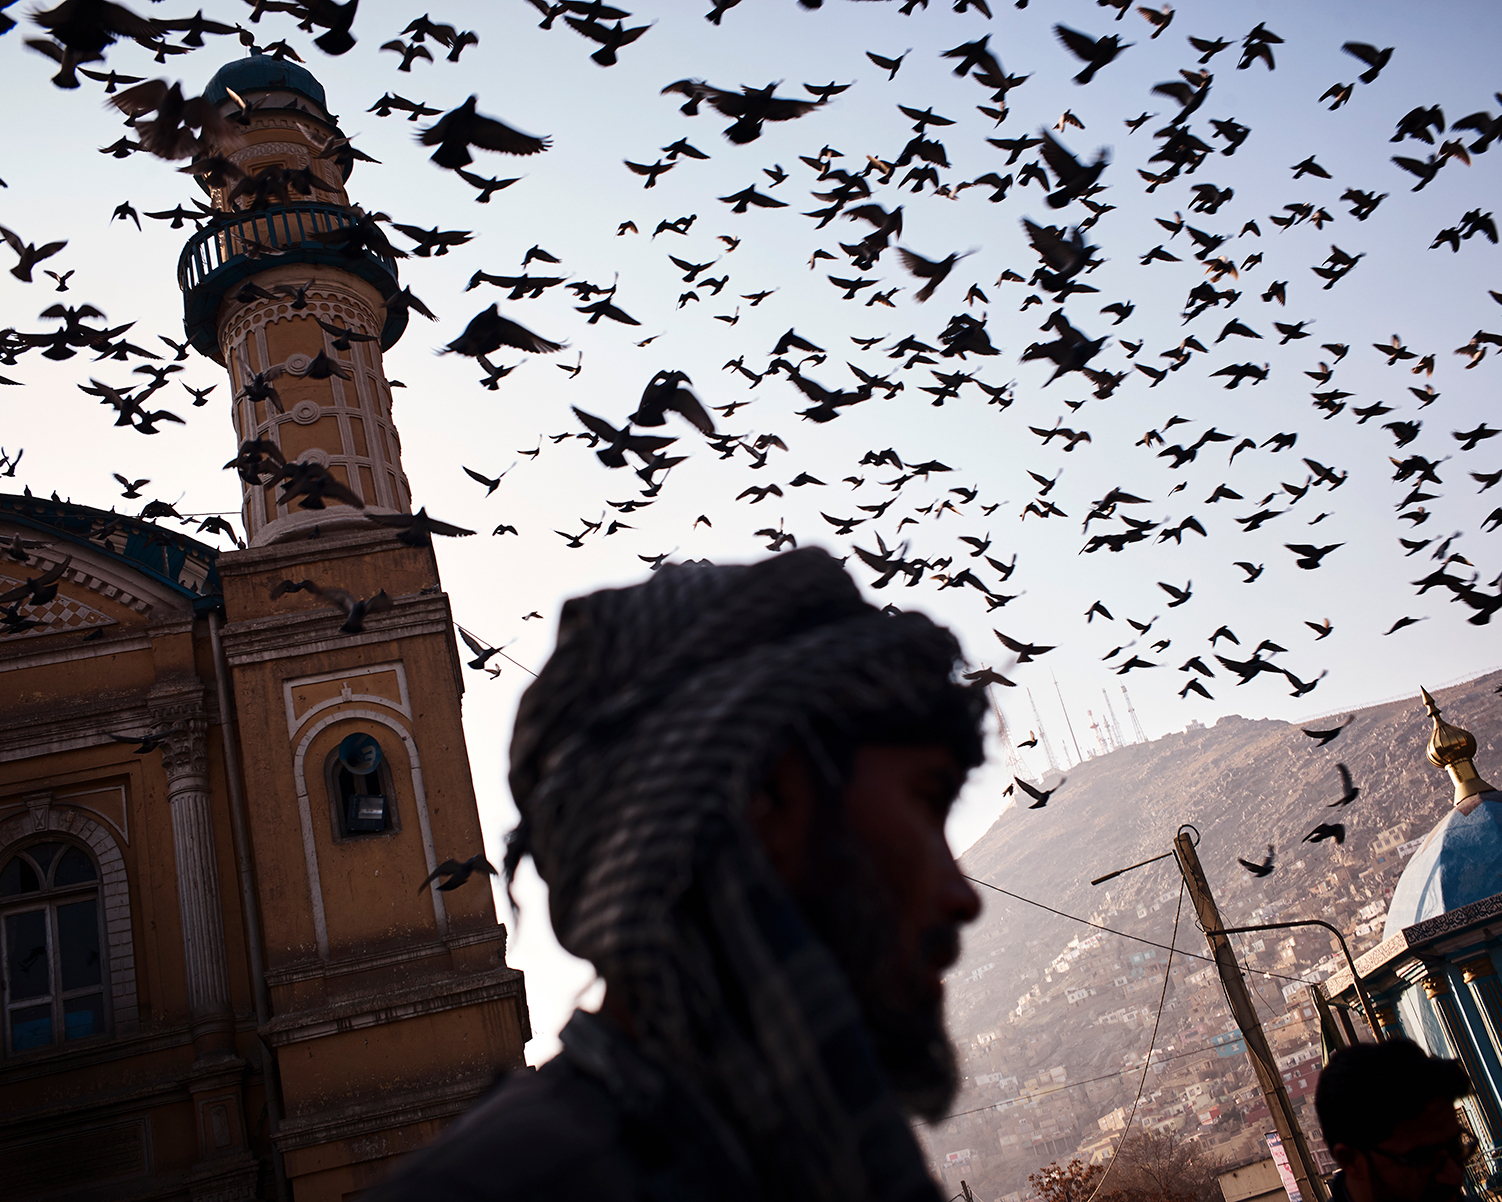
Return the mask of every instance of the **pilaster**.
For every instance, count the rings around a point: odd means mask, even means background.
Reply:
[[[207,769],[207,722],[200,703],[175,704],[157,711],[158,718],[174,729],[161,744],[162,764],[167,776],[189,1008],[199,1057],[231,1048],[233,1020],[226,959],[224,930]]]

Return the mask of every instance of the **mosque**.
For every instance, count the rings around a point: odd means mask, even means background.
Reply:
[[[1433,726],[1426,754],[1435,766],[1445,768],[1454,785],[1453,809],[1428,833],[1394,887],[1380,944],[1355,960],[1355,968],[1372,1002],[1374,1017],[1384,1036],[1411,1038],[1435,1055],[1458,1059],[1465,1065],[1476,1090],[1464,1103],[1464,1116],[1482,1146],[1468,1172],[1475,1197],[1494,1199],[1502,1186],[1502,991],[1497,968],[1502,959],[1502,795],[1482,778],[1472,762],[1478,747],[1473,735],[1446,722],[1431,695],[1421,693]],[[1349,968],[1332,976],[1324,987],[1332,1000],[1352,1008],[1360,1003]]]
[[[22,599],[0,613],[0,1022],[0,1199],[351,1200],[481,1095],[501,1072],[521,1066],[530,1028],[522,973],[506,965],[506,938],[484,875],[445,892],[428,881],[440,865],[484,850],[461,718],[464,672],[430,540],[366,520],[413,511],[382,353],[400,339],[408,317],[389,246],[344,189],[355,160],[317,79],[295,63],[255,54],[220,69],[204,94],[240,125],[243,143],[227,155],[242,175],[293,184],[232,201],[233,169],[202,178],[216,213],[189,241],[178,264],[189,342],[229,371],[234,448],[256,440],[276,449],[263,472],[241,454],[246,548],[222,553],[163,525],[33,495],[0,497],[0,592],[23,589]],[[278,581],[307,579],[366,599],[384,590],[391,607],[355,622],[306,591],[273,596]],[[264,481],[280,456],[291,469],[283,483]]]

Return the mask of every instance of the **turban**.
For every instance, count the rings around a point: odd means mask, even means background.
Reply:
[[[866,602],[838,563],[818,549],[801,549],[744,567],[692,563],[663,567],[644,584],[575,598],[563,606],[556,650],[520,703],[511,750],[510,786],[522,817],[516,851],[530,853],[549,888],[552,923],[562,947],[591,962],[629,1009],[638,1050],[709,1118],[727,1152],[776,1196],[797,1199],[937,1200],[900,1102],[877,1060],[854,993],[834,957],[806,926],[746,818],[746,807],[783,750],[822,729],[854,734],[858,714],[911,712],[919,721],[940,695],[953,695],[958,646],[952,635],[920,614],[882,612]]]

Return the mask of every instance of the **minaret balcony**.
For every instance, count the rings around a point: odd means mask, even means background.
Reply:
[[[352,255],[313,237],[357,224],[356,211],[338,205],[299,203],[228,214],[201,229],[184,247],[178,265],[178,282],[184,294],[186,332],[190,343],[204,355],[219,361],[218,322],[223,299],[253,277],[277,267],[300,264],[330,267],[353,274],[371,284],[386,298],[399,290],[396,260],[364,247]],[[380,336],[381,349],[386,351],[402,336],[409,318],[404,307],[388,315]]]

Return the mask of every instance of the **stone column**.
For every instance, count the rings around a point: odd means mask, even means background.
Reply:
[[[1476,1005],[1481,1014],[1492,1045],[1502,1054],[1502,985],[1490,956],[1485,954],[1457,965]]]
[[[1375,1003],[1373,1008],[1376,1021],[1381,1031],[1382,1039],[1387,1040],[1406,1037],[1400,1026],[1396,1004],[1383,1002],[1385,1003]]]
[[[223,918],[207,771],[206,719],[196,706],[193,713],[169,715],[168,720],[175,729],[162,743],[162,760],[168,782],[168,798],[172,816],[177,884],[182,926],[186,980],[195,1044],[201,1056],[211,1051],[230,1050],[233,1045],[233,1019],[227,971]]]
[[[1476,1090],[1466,1101],[1474,1104],[1473,1114],[1480,1120],[1474,1133],[1487,1149],[1490,1158],[1498,1146],[1498,1136],[1502,1131],[1502,1117],[1487,1074],[1450,986],[1449,978],[1441,971],[1422,979],[1423,989],[1440,1019],[1450,1046],[1463,1064]]]
[[[1502,1056],[1502,984],[1499,980],[1496,968],[1488,953],[1458,964],[1458,966],[1476,1007],[1480,1011],[1490,1044]],[[1494,1144],[1486,1150],[1494,1175],[1502,1164],[1502,1149]],[[1476,1081],[1478,1091],[1486,1087]]]

